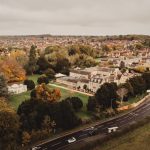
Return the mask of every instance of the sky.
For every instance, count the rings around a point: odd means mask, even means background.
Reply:
[[[0,35],[26,35],[41,34],[64,35],[110,35],[133,34],[141,34],[150,35],[150,0],[0,0]]]

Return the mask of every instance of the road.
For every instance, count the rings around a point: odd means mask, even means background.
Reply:
[[[132,122],[138,121],[147,116],[150,116],[150,99],[149,97],[146,101],[139,105],[139,106],[128,113],[118,117],[102,123],[98,123],[94,126],[92,127],[97,128],[98,132],[98,134],[102,134],[106,135],[110,133],[108,133],[108,128],[112,127],[117,126],[119,130],[124,127],[129,125]],[[74,137],[76,138],[76,142],[81,140],[84,139],[88,138],[90,136],[89,134],[90,128],[86,128],[79,131],[63,136],[59,138],[48,141],[39,145],[37,145],[39,148],[39,150],[63,150],[65,146],[66,147],[72,145],[70,144],[69,144],[67,140],[72,137]]]

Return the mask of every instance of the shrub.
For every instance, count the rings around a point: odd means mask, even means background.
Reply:
[[[34,89],[35,87],[35,83],[31,80],[25,80],[24,83],[24,85],[27,85],[27,89],[30,90]]]
[[[48,84],[49,82],[49,81],[48,77],[47,77],[43,75],[44,76],[40,76],[37,81],[39,83],[37,84],[42,84],[43,83]]]

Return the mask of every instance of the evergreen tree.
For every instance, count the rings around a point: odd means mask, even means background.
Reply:
[[[32,45],[30,50],[29,61],[27,69],[28,74],[32,74],[37,70],[37,66],[36,62],[37,64],[36,51],[36,46]]]
[[[3,75],[1,73],[0,75],[0,97],[7,97],[8,95],[8,90],[6,81]]]

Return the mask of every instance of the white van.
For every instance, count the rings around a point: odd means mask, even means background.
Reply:
[[[114,127],[112,127],[108,128],[108,133],[115,132],[117,132],[115,131],[119,128],[116,126]]]

